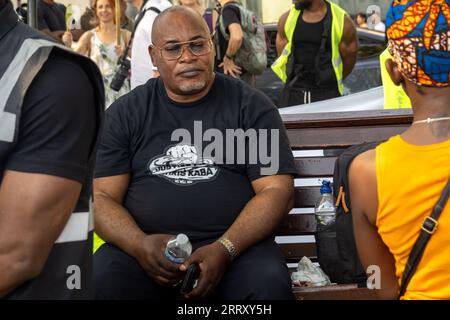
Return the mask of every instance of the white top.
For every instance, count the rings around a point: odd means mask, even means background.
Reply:
[[[131,53],[131,89],[143,84],[153,77],[153,73],[156,69],[153,65],[148,51],[148,47],[152,42],[151,35],[153,22],[158,14],[152,10],[147,10],[144,16],[137,27],[134,37]],[[147,9],[151,7],[155,7],[162,11],[172,6],[170,2],[166,0],[148,0],[143,9]]]
[[[374,30],[378,31],[385,32],[386,28],[384,23],[382,22],[380,22],[374,25]]]

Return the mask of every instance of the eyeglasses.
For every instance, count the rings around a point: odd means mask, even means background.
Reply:
[[[184,47],[187,46],[192,54],[196,56],[201,56],[210,53],[212,48],[211,39],[199,39],[195,40],[176,43],[172,43],[162,46],[164,47],[160,47],[153,45],[151,46],[160,50],[161,57],[169,61],[177,60],[183,55],[184,51]]]

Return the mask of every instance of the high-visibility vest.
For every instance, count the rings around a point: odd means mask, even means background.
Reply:
[[[343,79],[343,64],[339,49],[343,33],[345,17],[347,14],[344,10],[337,5],[329,1],[332,15],[331,39],[332,47],[332,64],[336,77],[339,91],[342,96],[344,92]],[[272,65],[272,69],[283,82],[286,83],[288,76],[292,71],[293,63],[292,46],[294,33],[301,10],[297,10],[293,4],[285,24],[285,33],[288,41],[281,55]]]
[[[408,108],[412,108],[411,102],[409,98],[406,94],[401,85],[396,85],[391,79],[386,67],[386,63],[387,59],[392,59],[392,57],[387,48],[380,56],[380,65],[381,73],[384,95],[384,109]]]
[[[0,41],[0,162],[11,154],[18,141],[22,106],[24,98],[32,82],[49,58],[51,53],[57,55],[63,55],[83,68],[92,84],[96,98],[96,111],[100,129],[103,112],[104,92],[102,78],[95,63],[87,58],[70,51],[65,47],[49,41],[38,32],[17,21],[17,17],[10,2],[2,10],[2,27],[7,26],[7,31]],[[7,295],[5,299],[89,299],[93,297],[92,278],[92,253],[93,217],[91,198],[91,177],[87,177],[74,210],[52,248],[42,271],[37,277],[23,284]],[[95,162],[95,152],[92,152],[90,162]],[[0,171],[0,183],[4,172]]]

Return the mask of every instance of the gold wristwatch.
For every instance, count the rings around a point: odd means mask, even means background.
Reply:
[[[238,255],[238,253],[234,245],[229,239],[225,238],[221,238],[217,240],[220,243],[226,248],[230,256],[230,260],[233,261]]]

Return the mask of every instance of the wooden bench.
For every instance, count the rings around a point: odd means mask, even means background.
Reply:
[[[408,109],[401,109],[397,110],[387,110],[287,115],[282,116],[293,151],[300,178],[296,179],[295,200],[294,208],[282,224],[276,235],[276,240],[284,252],[291,272],[296,269],[298,261],[305,255],[313,261],[317,262],[314,234],[316,226],[314,214],[314,206],[316,201],[320,196],[318,179],[332,179],[334,164],[337,156],[349,146],[366,142],[384,140],[392,136],[403,132],[412,121],[412,112]],[[360,288],[354,284],[310,288],[292,287],[297,299],[376,299],[376,293],[366,288]]]

